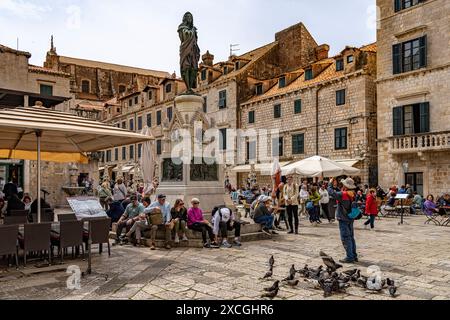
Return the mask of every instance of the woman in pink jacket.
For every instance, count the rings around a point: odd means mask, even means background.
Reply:
[[[201,232],[204,245],[205,248],[220,248],[215,241],[215,239],[212,228],[211,223],[205,219],[204,219],[202,210],[199,207],[200,201],[196,198],[191,200],[192,207],[188,209],[187,216],[188,220],[187,222],[188,228],[194,231]],[[209,237],[210,242],[207,241],[207,233]]]
[[[378,208],[376,198],[376,190],[371,188],[368,194],[367,193],[365,212],[369,217],[369,219],[364,223],[366,229],[370,223],[371,230],[375,229],[374,228],[374,224],[375,220],[378,215]]]

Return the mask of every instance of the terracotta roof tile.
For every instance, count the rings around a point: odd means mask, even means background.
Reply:
[[[376,43],[369,44],[364,46],[360,48],[360,50],[365,51],[372,52],[376,53],[377,51],[377,43],[375,42]]]
[[[68,77],[72,76],[68,73],[63,72],[42,67],[33,65],[29,65],[28,70],[31,72],[35,73],[39,73],[53,75],[58,76]]]
[[[0,44],[0,53],[5,52],[12,53],[20,55],[23,55],[29,58],[31,57],[31,53],[23,51],[16,50],[6,46]]]

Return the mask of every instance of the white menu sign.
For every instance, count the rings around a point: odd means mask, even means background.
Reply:
[[[105,211],[100,204],[99,199],[95,197],[71,197],[67,199],[68,203],[79,220],[86,218],[108,217]]]

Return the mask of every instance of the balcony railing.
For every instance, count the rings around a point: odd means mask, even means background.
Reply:
[[[407,153],[413,153],[429,151],[437,151],[450,150],[450,131],[446,131],[444,132],[440,132],[402,136],[390,137],[390,153],[396,154]]]

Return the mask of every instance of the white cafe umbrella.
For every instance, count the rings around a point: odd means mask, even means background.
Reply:
[[[41,182],[41,160],[51,161],[55,158],[62,162],[74,162],[73,158],[86,159],[84,153],[97,151],[124,145],[139,143],[150,139],[149,137],[111,126],[97,121],[76,116],[72,114],[55,111],[36,106],[31,108],[0,109],[0,155],[6,154],[7,158],[37,160],[37,178],[38,222],[40,222],[41,210],[40,196]]]
[[[309,158],[293,163],[282,168],[283,175],[296,174],[303,177],[334,177],[344,175],[353,176],[359,174],[360,170],[326,158],[318,156],[313,157]]]

